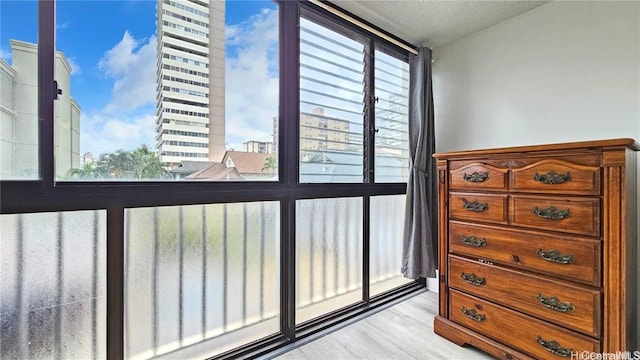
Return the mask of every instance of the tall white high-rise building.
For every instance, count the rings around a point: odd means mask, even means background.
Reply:
[[[157,39],[158,49],[156,147],[162,162],[174,164],[184,160],[197,161],[221,161],[225,151],[225,24],[225,1],[176,0],[157,0]]]

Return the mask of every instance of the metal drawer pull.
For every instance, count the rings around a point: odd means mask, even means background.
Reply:
[[[475,247],[483,247],[487,245],[486,239],[484,238],[479,238],[475,236],[468,236],[470,237],[464,236],[463,235],[461,240],[464,244],[469,245]]]
[[[486,321],[486,316],[482,314],[478,314],[475,309],[467,309],[463,306],[461,309],[462,313],[467,317],[474,321],[478,322],[482,322]]]
[[[480,212],[486,211],[489,208],[488,203],[481,203],[478,201],[474,201],[470,202],[463,198],[462,198],[464,210],[465,209],[469,211]]]
[[[486,284],[486,280],[482,277],[478,277],[475,273],[470,273],[470,274],[462,272],[461,274],[461,278],[466,282],[472,285],[479,286],[485,285]]]
[[[538,336],[537,341],[544,349],[554,354],[559,356],[568,358],[572,357],[573,349],[570,349],[561,347],[557,341],[545,340]]]
[[[545,306],[553,310],[561,312],[574,312],[574,305],[569,302],[561,302],[558,298],[554,296],[550,297],[545,297],[540,294],[536,294],[536,300]]]
[[[541,209],[536,206],[533,210],[533,214],[542,218],[553,220],[558,220],[565,219],[571,217],[570,209],[563,210],[559,210],[553,206],[550,206],[545,209]]]
[[[540,182],[544,184],[560,184],[571,181],[571,176],[569,172],[563,174],[559,174],[552,170],[545,175],[541,175],[536,172],[534,176],[534,180]]]
[[[463,176],[464,181],[475,183],[478,183],[483,182],[489,179],[489,173],[487,172],[478,173],[480,172],[473,172],[473,173],[469,175],[465,172]]]
[[[563,254],[559,251],[555,249],[553,250],[545,251],[538,247],[536,254],[543,259],[552,262],[562,264],[573,264],[575,261],[574,255],[570,254]]]

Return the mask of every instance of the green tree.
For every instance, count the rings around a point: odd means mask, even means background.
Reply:
[[[156,179],[166,177],[168,174],[167,170],[165,169],[156,154],[148,149],[147,145],[143,145],[133,151],[131,161],[133,174],[136,179]]]
[[[82,168],[74,168],[70,169],[67,173],[66,180],[80,179],[78,180],[87,179],[93,179],[104,178],[100,175],[97,167],[97,163],[92,162],[90,163],[85,163]]]
[[[277,168],[277,160],[274,156],[270,156],[266,158],[262,168],[261,171],[265,171],[266,170],[272,172]]]
[[[115,153],[101,154],[98,160],[98,167],[101,174],[111,178],[132,178],[131,174],[131,170],[134,165],[133,160],[133,156],[130,151],[118,150]]]
[[[153,152],[144,144],[132,151],[118,150],[113,153],[109,153],[101,154],[96,162],[86,164],[80,169],[71,169],[67,174],[67,178],[72,179],[134,179],[138,180],[145,179],[160,179],[168,177],[168,172],[161,162],[157,155]]]

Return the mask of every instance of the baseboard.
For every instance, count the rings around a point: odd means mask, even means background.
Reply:
[[[427,278],[426,281],[426,286],[428,290],[433,292],[438,293],[439,289],[439,272],[440,271],[436,270],[436,278]]]

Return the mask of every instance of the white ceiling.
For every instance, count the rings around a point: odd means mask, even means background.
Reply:
[[[451,42],[547,3],[548,1],[528,1],[523,0],[499,1],[423,0],[329,0],[334,4],[384,30],[414,45],[425,45],[433,48]]]

